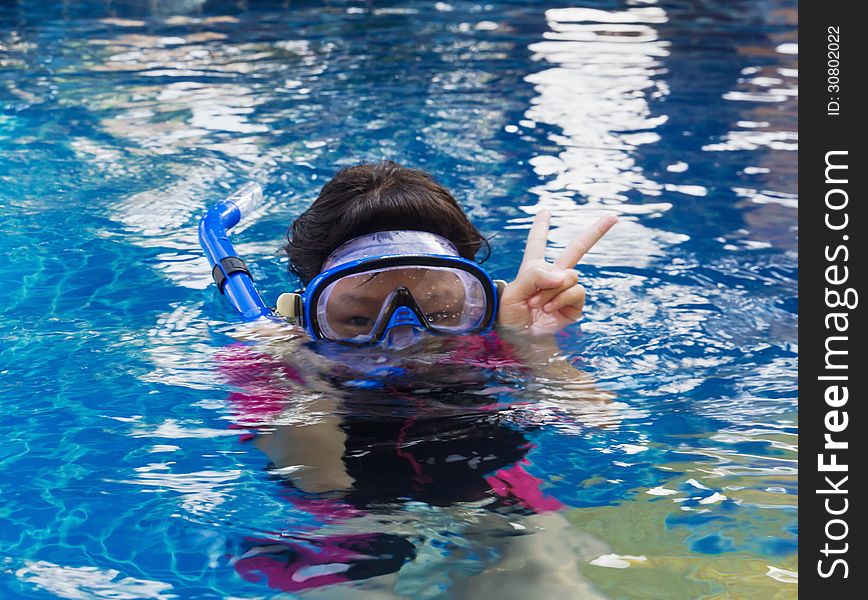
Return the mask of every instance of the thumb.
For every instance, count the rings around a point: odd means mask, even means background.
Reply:
[[[564,270],[549,270],[539,266],[518,272],[515,280],[508,285],[504,291],[505,300],[513,302],[524,301],[528,299],[541,290],[556,288],[563,284],[566,274]]]

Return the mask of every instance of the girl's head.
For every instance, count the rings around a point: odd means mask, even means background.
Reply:
[[[488,247],[487,241],[469,220],[452,195],[429,175],[421,170],[405,168],[391,161],[385,161],[374,165],[366,164],[342,169],[322,189],[318,197],[310,207],[293,222],[287,235],[288,241],[285,250],[290,260],[289,269],[306,285],[319,273],[327,256],[345,242],[358,236],[382,231],[403,230],[427,231],[442,236],[454,244],[462,257],[473,260],[481,247]]]

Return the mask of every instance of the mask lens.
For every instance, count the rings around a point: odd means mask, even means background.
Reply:
[[[332,340],[368,342],[383,320],[391,317],[386,313],[397,289],[406,288],[432,329],[450,332],[468,331],[480,327],[486,313],[486,299],[484,284],[472,273],[452,267],[414,266],[410,267],[389,267],[348,275],[329,284],[319,297],[316,308],[317,318],[323,333]]]

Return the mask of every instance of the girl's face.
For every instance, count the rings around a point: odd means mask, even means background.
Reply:
[[[451,334],[476,333],[492,326],[497,305],[497,290],[489,275],[475,263],[459,256],[455,245],[445,238],[425,231],[396,230],[371,233],[351,239],[333,251],[321,267],[320,272],[305,288],[303,300],[306,327],[314,338],[361,344],[385,342],[387,346],[398,347],[397,335],[423,332]],[[408,334],[403,336],[402,343],[410,341]]]
[[[446,269],[411,267],[395,267],[372,274],[366,273],[345,277],[332,284],[327,297],[326,313],[329,317],[329,323],[336,334],[347,339],[370,334],[381,314],[390,301],[390,296],[399,288],[406,288],[431,324],[440,327],[456,326],[460,324],[466,297],[465,286],[458,274]]]

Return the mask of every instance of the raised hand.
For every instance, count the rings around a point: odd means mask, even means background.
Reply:
[[[528,237],[522,262],[515,280],[506,286],[501,296],[497,319],[498,327],[510,330],[527,330],[532,333],[553,333],[580,319],[585,300],[585,289],[578,281],[578,272],[573,268],[581,259],[618,220],[616,216],[610,215],[603,217],[571,241],[553,263],[546,262],[544,254],[548,239],[551,214],[546,210],[541,210],[536,215]]]

